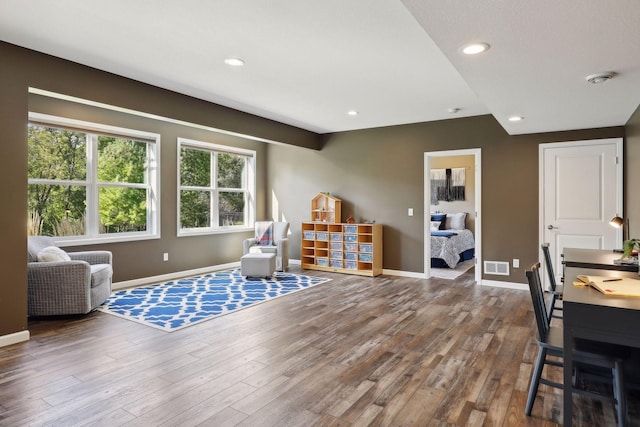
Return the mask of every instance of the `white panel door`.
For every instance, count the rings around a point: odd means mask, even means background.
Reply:
[[[621,247],[621,231],[609,225],[610,219],[617,215],[622,216],[622,138],[552,144],[540,144],[541,176],[540,188],[541,232],[541,241],[550,243],[550,250],[558,283],[562,273],[561,257],[564,247],[600,249],[612,249]]]

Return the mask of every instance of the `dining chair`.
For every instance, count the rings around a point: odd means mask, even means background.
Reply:
[[[623,377],[623,359],[615,354],[617,348],[613,347],[612,354],[603,354],[589,348],[589,342],[580,342],[577,350],[573,354],[575,369],[573,392],[597,399],[613,401],[619,426],[626,426],[626,398]],[[545,305],[544,294],[539,274],[540,263],[536,263],[526,272],[536,321],[538,336],[536,342],[538,346],[538,353],[532,374],[525,411],[526,415],[530,416],[540,383],[556,388],[563,389],[563,384],[542,377],[543,367],[547,365],[563,367],[563,331],[561,326],[550,326],[549,313]],[[607,384],[612,384],[613,396],[599,393],[580,388],[579,375],[586,374],[592,379]],[[595,343],[592,347],[598,347]]]
[[[544,257],[546,270],[548,274],[549,284],[550,288],[548,292],[551,296],[551,300],[548,307],[549,319],[554,318],[562,318],[562,315],[554,313],[557,311],[562,311],[562,307],[561,303],[563,292],[563,285],[559,285],[557,284],[550,252],[550,243],[543,243],[541,246]]]

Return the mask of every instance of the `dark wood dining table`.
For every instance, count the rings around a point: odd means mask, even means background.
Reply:
[[[573,415],[572,383],[573,353],[576,338],[623,345],[640,349],[640,297],[616,296],[606,295],[589,286],[581,287],[572,285],[578,275],[588,275],[635,278],[640,279],[637,265],[620,265],[613,262],[621,257],[621,254],[608,250],[576,249],[565,248],[563,252],[564,274],[563,305],[564,355],[563,399],[564,425],[571,426]]]

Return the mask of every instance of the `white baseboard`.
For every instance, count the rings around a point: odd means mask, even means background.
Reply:
[[[488,286],[504,288],[519,290],[524,290],[528,291],[529,289],[527,284],[518,283],[512,282],[508,282],[489,280],[482,280],[481,286]]]
[[[481,286],[488,286],[511,289],[522,290],[528,290],[528,285],[519,283],[498,281],[490,280],[481,280]],[[424,273],[416,272],[399,271],[397,270],[383,269],[383,274],[390,275],[413,278],[422,279],[424,278]]]
[[[170,273],[162,275],[147,277],[119,282],[112,283],[112,289],[117,290],[155,283],[160,283],[179,278],[188,277],[231,268],[236,268],[240,266],[240,261],[229,263],[189,270]]]
[[[193,276],[232,268],[236,268],[240,266],[240,261],[230,263],[177,272],[131,280],[113,283],[112,289],[117,290],[155,283],[159,283],[164,282],[178,278]],[[521,290],[528,290],[527,284],[489,280],[482,280],[481,285]],[[420,279],[424,279],[424,273],[404,271],[388,269],[383,269],[383,274],[388,275]],[[297,259],[290,259],[288,264],[295,265],[301,265],[301,261]]]
[[[396,276],[414,278],[420,279],[424,279],[425,276],[424,273],[403,271],[387,269],[383,269],[383,274]]]
[[[141,278],[118,282],[114,282],[112,285],[112,290],[117,290],[139,286],[155,283],[159,283],[164,282],[178,278],[187,277],[233,268],[236,268],[240,266],[240,261],[195,269],[170,273],[162,275]],[[295,265],[300,265],[302,261],[294,259],[290,259],[288,264]]]
[[[8,346],[14,344],[21,342],[28,341],[30,338],[30,334],[28,330],[18,332],[0,336],[0,347]]]

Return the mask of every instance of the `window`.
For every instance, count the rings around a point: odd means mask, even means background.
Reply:
[[[184,235],[239,230],[245,230],[253,226],[255,215],[255,152],[246,150],[179,138],[178,143],[179,170],[178,225],[179,235]]]
[[[124,241],[159,237],[159,193],[158,148],[160,137],[156,134],[39,114],[30,113],[28,131],[28,235],[56,235],[56,240],[62,244],[84,244],[108,241]]]

